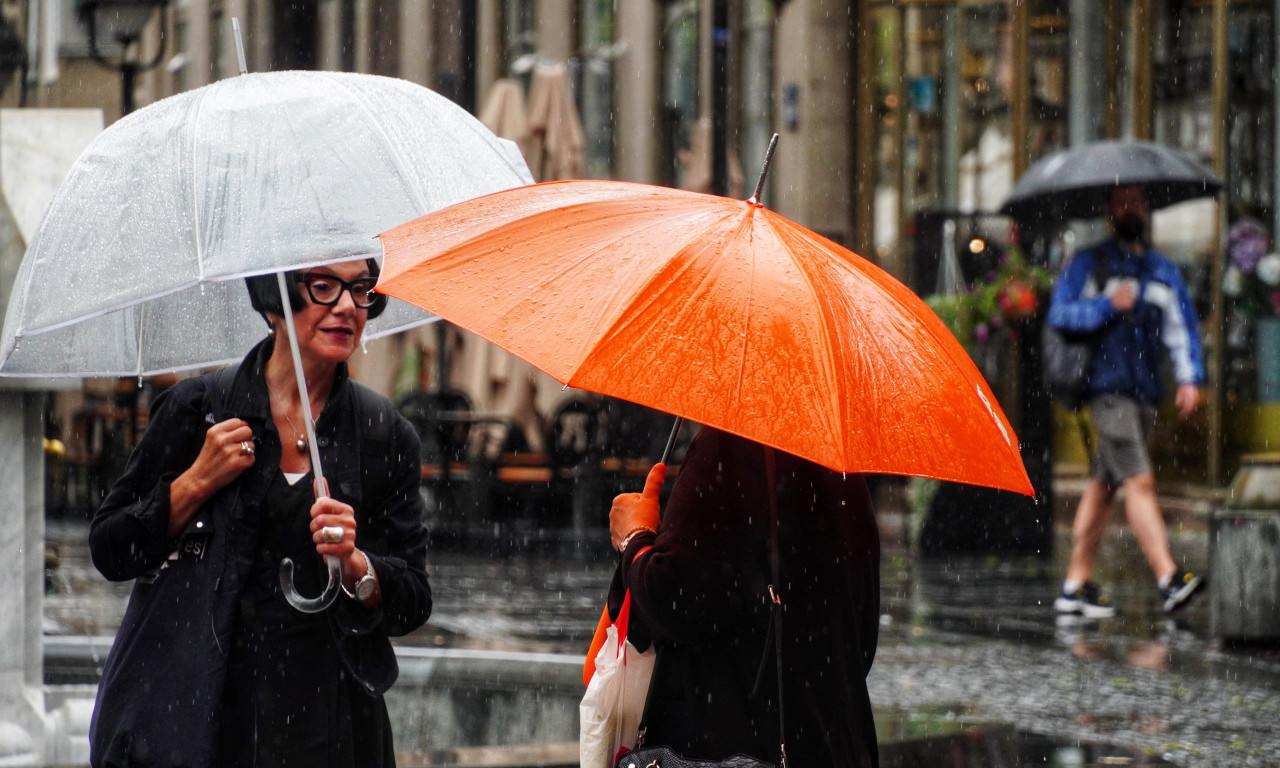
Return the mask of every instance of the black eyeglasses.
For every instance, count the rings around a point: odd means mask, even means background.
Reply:
[[[377,281],[376,277],[362,277],[349,282],[330,274],[315,272],[305,272],[298,275],[298,281],[305,285],[311,301],[318,305],[332,306],[337,304],[344,290],[349,292],[355,306],[361,309],[368,309],[373,306],[379,296],[373,290]]]

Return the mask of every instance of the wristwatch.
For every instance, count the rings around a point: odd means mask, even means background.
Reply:
[[[348,596],[361,602],[368,600],[374,593],[377,587],[377,578],[371,561],[366,553],[361,552],[366,564],[366,573],[355,582],[353,590],[347,590],[343,583],[343,590]]]

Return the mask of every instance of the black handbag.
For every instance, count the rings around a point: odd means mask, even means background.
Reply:
[[[666,747],[659,746],[634,750],[624,753],[618,760],[616,768],[775,768],[774,764],[742,754],[736,754],[722,759],[710,759],[688,758],[680,755]]]
[[[770,559],[772,583],[769,587],[771,608],[769,629],[766,635],[766,643],[755,687],[758,688],[766,665],[769,645],[774,646],[778,685],[779,745],[780,767],[787,768],[783,698],[783,676],[781,634],[782,608],[781,595],[775,586],[780,584],[780,564],[776,491],[776,466],[774,449],[766,446],[765,451],[766,476],[769,489],[770,523]],[[780,768],[774,763],[740,753],[716,759],[694,758],[686,757],[665,746],[644,746],[646,728],[654,683],[659,677],[655,668],[639,727],[636,748],[621,755],[615,763],[615,768]],[[661,653],[657,663],[661,665]]]

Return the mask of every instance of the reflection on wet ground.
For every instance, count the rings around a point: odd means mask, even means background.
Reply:
[[[869,684],[877,710],[884,766],[1100,766],[1105,765],[1280,766],[1280,654],[1275,647],[1232,647],[1209,635],[1208,593],[1173,620],[1159,612],[1150,575],[1130,535],[1117,525],[1104,547],[1098,577],[1112,589],[1120,616],[1100,622],[1058,618],[1052,609],[1065,554],[1049,561],[1008,557],[916,562],[889,525],[884,541],[882,641]],[[430,624],[400,642],[404,647],[460,649],[478,654],[506,651],[581,655],[594,628],[613,565],[612,556],[595,546],[552,556],[433,553],[430,571],[437,604]],[[47,678],[50,683],[84,681],[86,644],[99,656],[120,618],[129,586],[105,584],[88,563],[84,547],[85,526],[54,522],[48,530],[58,561],[46,602]],[[1204,570],[1207,558],[1205,531],[1176,532],[1173,546],[1191,569]],[[406,755],[406,764],[435,765],[488,761],[465,750],[423,751]],[[573,762],[572,744],[545,745],[543,764]],[[1060,534],[1056,552],[1066,553],[1065,532]]]
[[[1013,727],[1027,748],[1044,734],[1059,746],[1099,742],[1131,752],[1102,756],[1097,764],[1137,765],[1155,757],[1183,766],[1280,766],[1280,730],[1275,725],[1280,709],[1280,651],[1274,646],[1233,646],[1211,636],[1208,590],[1173,619],[1160,612],[1151,575],[1129,532],[1113,525],[1099,562],[1098,579],[1111,589],[1119,613],[1114,619],[1097,621],[1057,616],[1052,606],[1065,567],[1066,531],[1059,531],[1054,560],[1011,558],[954,558],[944,562],[911,560],[892,537],[886,537],[882,642],[870,680],[873,700],[915,711],[943,704]],[[1173,532],[1173,548],[1189,569],[1206,572],[1207,533],[1184,529]],[[1070,758],[1061,765],[1093,765]]]

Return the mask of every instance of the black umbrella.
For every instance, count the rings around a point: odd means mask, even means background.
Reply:
[[[1154,209],[1195,198],[1214,195],[1222,186],[1222,181],[1209,169],[1194,159],[1160,144],[1134,141],[1104,141],[1086,144],[1052,153],[1033,164],[1019,180],[1001,208],[1001,212],[1023,221],[1064,221],[1068,219],[1093,218],[1103,214],[1108,189],[1120,185],[1137,185],[1144,188],[1149,206]]]

